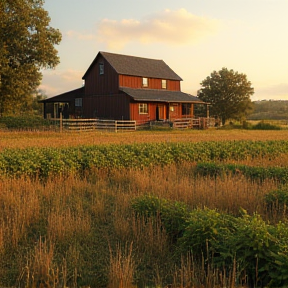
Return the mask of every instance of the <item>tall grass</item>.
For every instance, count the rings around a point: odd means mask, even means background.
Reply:
[[[263,182],[251,181],[240,175],[230,175],[220,178],[196,176],[193,172],[196,166],[187,163],[182,165],[175,165],[140,169],[108,170],[94,170],[82,178],[72,174],[67,178],[57,177],[49,178],[44,183],[38,180],[2,178],[0,182],[1,191],[0,198],[1,207],[0,221],[1,225],[0,242],[1,246],[0,275],[0,285],[11,286],[16,285],[34,285],[36,280],[48,284],[52,287],[63,287],[64,283],[68,287],[83,287],[87,285],[94,287],[127,287],[133,285],[140,287],[157,285],[161,287],[170,283],[174,287],[198,287],[206,278],[205,287],[225,286],[231,279],[233,271],[218,271],[205,267],[190,256],[182,255],[181,263],[176,265],[170,240],[159,219],[148,219],[136,217],[131,207],[132,200],[145,195],[153,195],[161,198],[185,203],[190,209],[207,207],[238,216],[240,207],[251,213],[256,211],[266,219],[270,217],[265,207],[265,195],[279,186],[276,181],[269,179]],[[194,284],[189,286],[192,280]]]
[[[276,246],[287,247],[288,231],[286,223],[287,211],[286,207],[287,187],[277,177],[251,178],[239,169],[232,172],[213,174],[196,172],[199,165],[199,154],[210,165],[225,167],[230,165],[269,169],[278,166],[285,169],[288,155],[284,141],[270,146],[268,142],[251,141],[251,146],[238,145],[237,141],[193,145],[189,144],[211,137],[234,137],[225,131],[218,133],[218,129],[215,135],[205,131],[188,133],[176,132],[169,134],[129,134],[99,134],[63,135],[58,134],[6,134],[9,139],[0,138],[0,150],[10,145],[14,148],[32,146],[29,151],[35,152],[43,146],[47,145],[51,154],[56,155],[48,164],[56,167],[63,162],[66,173],[47,174],[45,178],[23,176],[20,172],[16,178],[13,174],[0,177],[0,286],[11,287],[95,287],[124,288],[133,287],[210,288],[239,287],[243,285],[262,286],[260,280],[263,259],[269,259],[273,272],[279,272],[279,282],[271,283],[272,287],[281,286],[281,275],[287,275],[287,252],[280,250],[274,263],[262,248],[271,240],[271,249]],[[236,255],[229,255],[221,266],[217,261],[217,254],[213,253],[215,242],[207,237],[212,234],[224,242],[216,248],[222,253],[221,247],[230,243],[214,231],[209,225],[204,227],[198,244],[190,241],[195,236],[192,228],[201,220],[204,224],[206,218],[213,223],[224,214],[236,219],[239,231],[243,234],[238,243],[249,255],[248,272],[242,270],[241,261],[245,258],[241,251]],[[80,152],[79,145],[90,141],[94,144],[98,141],[118,143],[124,142],[130,145],[115,145],[112,150],[105,146],[102,152],[109,152],[107,163],[120,163],[119,167],[90,165],[87,145]],[[81,153],[88,169],[67,169]],[[23,151],[11,149],[7,159],[14,159],[15,171],[21,171],[16,154],[22,155]],[[266,138],[288,138],[287,131],[271,132]],[[201,246],[202,254],[195,254],[186,247]],[[156,145],[136,144],[137,141],[160,142]],[[188,159],[188,145],[197,158]],[[28,156],[23,165],[36,165]],[[72,151],[68,162],[63,161],[64,154]],[[141,164],[143,154],[145,165],[129,165],[135,161]],[[194,224],[188,230],[186,223],[195,219]],[[254,140],[265,135],[255,131]],[[272,233],[276,234],[277,244],[270,239]],[[240,138],[253,137],[240,132]],[[254,255],[254,248],[265,254]],[[61,158],[56,152],[63,146]],[[170,161],[172,155],[176,155],[177,161]],[[64,147],[70,144],[78,149]],[[104,159],[95,157],[92,162]],[[134,208],[135,203],[139,203],[138,210]],[[132,159],[124,158],[131,153]],[[153,160],[149,165],[149,156]],[[52,150],[53,144],[58,149]],[[258,247],[248,246],[252,243]]]

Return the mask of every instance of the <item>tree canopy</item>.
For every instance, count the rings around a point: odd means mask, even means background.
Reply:
[[[44,0],[1,0],[0,3],[0,116],[4,113],[18,112],[21,108],[23,103],[34,93],[39,85],[42,78],[41,69],[54,68],[59,62],[58,51],[53,47],[61,42],[61,34],[58,29],[55,29],[49,26],[50,18],[47,11],[43,9]]]
[[[209,76],[200,83],[201,87],[198,93],[199,98],[204,101],[210,103],[210,115],[222,118],[222,122],[224,125],[227,119],[235,119],[240,120],[246,117],[254,109],[250,98],[254,93],[254,89],[251,85],[251,82],[247,80],[247,76],[241,73],[235,72],[226,68],[223,68],[219,71],[213,71],[210,76]]]

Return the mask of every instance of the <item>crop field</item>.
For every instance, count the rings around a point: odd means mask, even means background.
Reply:
[[[201,131],[144,131],[115,133],[105,132],[75,132],[67,133],[45,132],[0,132],[0,287],[49,287],[134,288],[155,287],[189,288],[288,287],[288,225],[287,221],[288,187],[288,131],[214,130]]]

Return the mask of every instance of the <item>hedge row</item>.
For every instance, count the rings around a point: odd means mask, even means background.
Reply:
[[[23,175],[45,177],[51,175],[75,172],[80,173],[88,169],[95,168],[120,168],[129,167],[139,168],[157,165],[164,165],[186,161],[206,162],[211,161],[236,160],[252,159],[262,157],[267,157],[272,158],[284,153],[288,152],[288,141],[235,141],[215,142],[211,142],[191,143],[164,143],[120,145],[115,145],[84,146],[65,148],[38,148],[16,149],[6,149],[0,152],[0,175],[19,176]]]

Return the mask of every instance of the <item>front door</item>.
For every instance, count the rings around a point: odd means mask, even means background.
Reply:
[[[165,105],[157,105],[156,110],[156,119],[157,121],[161,120],[165,120],[166,118],[166,112]]]

